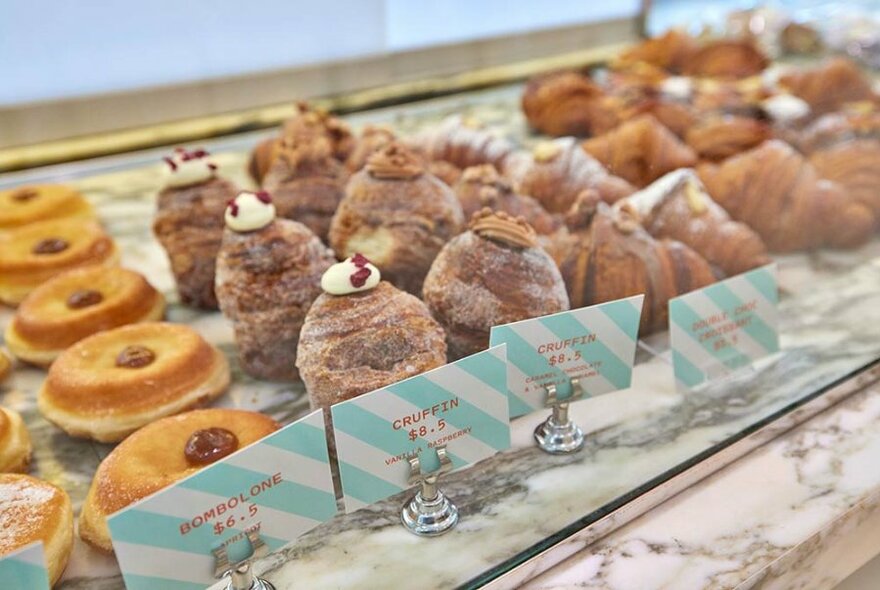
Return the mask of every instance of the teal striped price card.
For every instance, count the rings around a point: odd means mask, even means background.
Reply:
[[[670,341],[675,377],[678,385],[686,389],[694,388],[708,381],[749,365],[756,360],[779,351],[777,270],[775,263],[725,280],[673,299],[669,301]]]
[[[558,399],[563,400],[571,395],[571,381],[577,378],[586,398],[627,388],[630,386],[644,295],[639,295],[606,303],[493,327],[490,336],[490,345],[506,343],[508,348],[508,379],[510,394],[510,417],[516,417],[544,408],[548,386],[556,385]]]
[[[480,461],[510,446],[505,347],[499,346],[336,405],[331,408],[340,474],[347,512],[351,512],[410,488],[407,454],[418,453],[423,471],[434,471],[440,467],[435,448],[444,444],[455,469]]]
[[[319,410],[302,419],[213,464],[161,491],[113,515],[108,521],[114,548],[128,590],[200,590],[213,582],[214,548],[225,546],[233,562],[248,556],[251,550],[245,532],[256,530],[272,551],[278,549],[336,514],[337,507],[329,464],[323,417]]]
[[[43,590],[49,590],[50,586],[43,550],[42,543],[38,541],[0,557],[0,587],[12,589]]]

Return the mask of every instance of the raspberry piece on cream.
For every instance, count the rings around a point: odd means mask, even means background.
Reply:
[[[268,192],[264,191],[257,193],[244,191],[228,204],[224,216],[226,226],[230,229],[237,232],[247,232],[261,229],[269,225],[276,218],[276,210]]]
[[[333,265],[321,277],[321,287],[326,293],[334,295],[344,295],[368,290],[377,286],[381,280],[380,271],[362,255],[357,254],[341,262]]]

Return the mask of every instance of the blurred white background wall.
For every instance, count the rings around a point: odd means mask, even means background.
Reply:
[[[352,59],[569,26],[635,15],[640,5],[638,0],[591,1],[587,0],[546,0],[542,2],[515,0],[287,0],[0,0],[0,80],[0,107],[175,85]]]

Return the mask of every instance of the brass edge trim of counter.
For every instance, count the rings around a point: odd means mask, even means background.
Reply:
[[[617,508],[525,561],[514,566],[498,576],[479,585],[484,590],[513,590],[625,525],[748,454],[855,394],[880,381],[880,361],[876,361],[825,390],[792,409],[786,407],[768,417],[768,422],[718,450],[708,449],[685,463],[692,463],[689,467],[631,499],[625,499]],[[475,588],[473,580],[461,587]],[[666,474],[660,474],[654,481],[661,480]],[[711,454],[701,458],[707,451]],[[644,486],[652,486],[651,481]],[[779,412],[783,413],[773,419]]]
[[[274,127],[294,114],[294,106],[292,102],[283,104],[111,132],[0,149],[0,173],[173,144],[191,142],[236,133]],[[604,63],[627,47],[629,43],[602,46],[560,55],[495,66],[449,75],[361,90],[336,96],[318,97],[309,101],[316,106],[337,113],[348,113],[415,100],[428,98],[520,80],[541,72],[557,69],[589,66]]]

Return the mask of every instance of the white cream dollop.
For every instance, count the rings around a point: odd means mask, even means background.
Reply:
[[[381,276],[379,270],[360,254],[355,254],[354,256],[333,265],[326,270],[321,279],[321,288],[327,293],[334,295],[344,295],[368,290],[377,286],[381,280]]]
[[[763,110],[776,122],[785,123],[796,121],[810,114],[810,108],[808,103],[801,99],[790,94],[779,94],[764,100],[761,104]]]
[[[226,226],[230,229],[237,232],[246,232],[258,230],[270,224],[276,218],[276,209],[267,192],[263,191],[257,193],[245,191],[241,193],[227,205],[224,216]]]
[[[661,81],[660,88],[661,93],[678,100],[688,100],[692,95],[694,88],[694,84],[692,78],[681,76],[673,76]]]
[[[165,187],[183,187],[201,183],[211,179],[215,175],[216,165],[210,160],[210,155],[207,151],[200,149],[189,151],[182,148],[177,148],[170,157],[163,158],[165,165]]]

